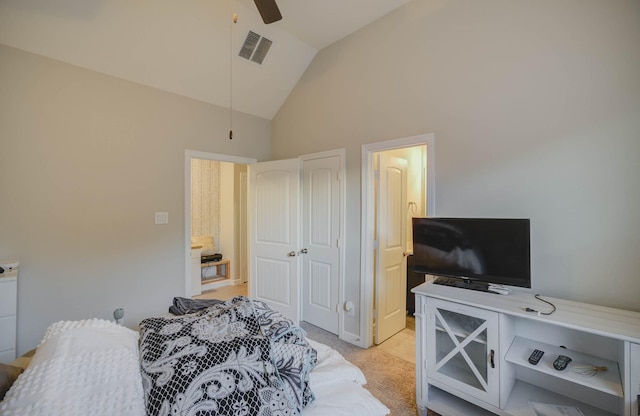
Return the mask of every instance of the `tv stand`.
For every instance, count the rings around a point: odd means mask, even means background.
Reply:
[[[587,416],[635,416],[639,414],[640,380],[640,313],[547,297],[557,308],[550,316],[527,312],[526,307],[547,312],[547,307],[529,292],[514,291],[508,296],[496,296],[473,290],[463,291],[453,287],[427,282],[411,290],[416,294],[416,395],[419,414],[425,416],[428,408],[442,415],[453,416],[480,415],[533,416],[532,402],[579,408]],[[554,369],[553,363],[559,355],[566,355],[574,360],[563,370]],[[536,348],[545,352],[537,364],[531,364],[527,359]],[[607,370],[589,375],[583,373],[585,362]],[[583,367],[572,368],[573,363],[580,363]]]
[[[479,282],[469,279],[455,278],[440,276],[435,278],[433,281],[434,284],[467,289],[485,292],[489,292],[488,287],[489,287],[488,283],[484,282]]]

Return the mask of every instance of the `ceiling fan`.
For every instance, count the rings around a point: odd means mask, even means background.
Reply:
[[[278,7],[275,0],[253,0],[265,24],[269,24],[278,21],[282,19],[282,16]]]

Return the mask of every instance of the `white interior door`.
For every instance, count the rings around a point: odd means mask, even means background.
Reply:
[[[378,242],[376,276],[376,320],[375,343],[379,344],[406,327],[406,264],[404,260],[406,249],[407,197],[407,160],[380,153],[379,162],[379,187],[377,216],[378,232],[377,238]]]
[[[298,324],[300,319],[299,272],[298,252],[299,246],[299,200],[300,176],[299,159],[286,160],[257,163],[249,166],[249,185],[250,268],[249,289],[250,297],[264,302]]]
[[[302,241],[303,253],[301,257],[302,267],[302,302],[303,320],[335,334],[339,332],[339,316],[338,312],[340,263],[340,172],[341,160],[338,155],[303,161],[302,212]]]

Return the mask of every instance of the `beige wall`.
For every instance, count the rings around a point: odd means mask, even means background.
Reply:
[[[360,173],[362,144],[434,132],[436,154],[436,216],[531,217],[533,290],[543,294],[638,310],[640,290],[640,220],[640,162],[640,3],[636,0],[481,0],[415,1],[319,53],[273,121],[272,144],[274,159],[344,147],[347,152],[347,236],[360,236]],[[360,239],[347,239],[346,300],[359,301]],[[345,330],[358,332],[357,318],[346,317]]]
[[[228,110],[87,70],[0,45],[0,184],[3,200],[0,206],[0,258],[20,260],[18,308],[18,348],[21,353],[36,346],[48,324],[56,320],[92,317],[109,318],[116,307],[125,308],[124,324],[134,328],[143,317],[166,311],[174,295],[184,295],[184,239],[185,149],[248,157],[264,160],[270,156],[270,121],[242,114],[234,114],[234,140],[228,140]],[[168,211],[169,225],[154,225],[155,211]]]

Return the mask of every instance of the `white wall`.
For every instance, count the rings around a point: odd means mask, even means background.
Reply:
[[[347,237],[360,235],[360,173],[362,144],[434,132],[436,161],[436,214],[442,216],[531,217],[533,290],[543,294],[638,310],[640,290],[640,220],[640,162],[640,3],[636,0],[521,0],[478,0],[415,1],[319,53],[273,121],[272,146],[274,159],[344,147],[347,152]],[[359,303],[360,239],[347,239],[346,299]],[[358,316],[345,319],[345,330],[358,333]]]
[[[3,199],[0,205],[0,259],[19,259],[21,263],[18,287],[18,353],[36,347],[48,324],[60,319],[111,318],[112,311],[119,306],[125,309],[124,325],[135,327],[143,317],[166,312],[174,296],[185,296],[184,163],[185,149],[247,157],[266,160],[270,153],[270,121],[240,113],[234,114],[234,140],[228,140],[229,120],[228,110],[0,45],[0,187]],[[169,225],[154,225],[155,211],[169,212]]]

